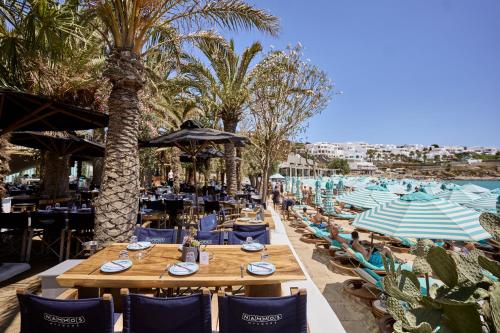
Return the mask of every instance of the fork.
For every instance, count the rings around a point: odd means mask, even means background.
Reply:
[[[170,267],[172,266],[172,264],[168,264],[163,272],[160,274],[159,279],[161,279],[166,272],[169,271]]]

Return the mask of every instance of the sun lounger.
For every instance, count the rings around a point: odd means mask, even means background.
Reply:
[[[342,252],[331,259],[330,262],[333,268],[350,275],[355,275],[355,269],[361,267],[368,268],[374,271],[378,274],[385,275],[386,273],[385,269],[383,265],[378,266],[374,265],[365,259],[362,254],[351,249],[347,248]],[[396,270],[400,265],[402,269],[411,271],[411,263],[396,263]]]

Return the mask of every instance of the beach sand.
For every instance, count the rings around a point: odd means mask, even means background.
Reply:
[[[342,283],[346,280],[351,279],[356,277],[341,274],[333,271],[329,262],[330,257],[327,250],[317,249],[314,244],[303,243],[300,239],[302,233],[297,232],[294,228],[290,227],[288,221],[282,217],[288,236],[293,246],[307,270],[313,281],[320,290],[338,317],[347,333],[380,333],[379,328],[368,304],[360,299],[350,295],[342,291]],[[335,223],[341,225],[348,231],[352,229],[346,221],[339,220],[335,220]],[[409,259],[412,257],[408,255],[395,254],[400,258]],[[360,233],[360,238],[368,240],[368,234],[364,233]]]

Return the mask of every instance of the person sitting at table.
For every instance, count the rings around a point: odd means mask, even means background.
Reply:
[[[323,215],[324,213],[323,209],[321,208],[319,208],[317,213],[311,218],[311,223],[315,226],[320,228],[324,228],[328,226],[329,225],[329,221],[327,217]]]
[[[385,243],[381,243],[373,244],[367,249],[361,242],[359,238],[359,234],[356,230],[351,233],[352,239],[349,243],[352,249],[362,254],[365,259],[370,263],[376,266],[381,266],[383,263],[382,256],[388,257],[393,261],[393,255],[390,249],[385,247]]]

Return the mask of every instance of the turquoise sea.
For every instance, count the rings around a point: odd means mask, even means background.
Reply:
[[[480,186],[485,188],[492,189],[500,188],[500,180],[450,180],[444,182],[449,183],[454,183],[458,185],[462,185],[470,183]]]

